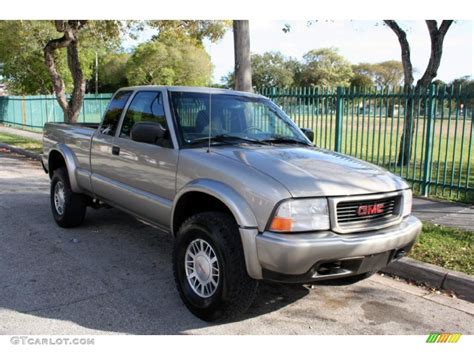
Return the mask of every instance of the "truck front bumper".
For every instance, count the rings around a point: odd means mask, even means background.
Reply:
[[[338,234],[328,231],[308,233],[288,234],[273,233],[267,231],[256,235],[256,254],[261,271],[261,278],[281,282],[310,282],[328,279],[340,278],[364,273],[377,271],[392,261],[404,255],[410,250],[421,230],[421,223],[415,216],[407,216],[400,224],[380,230],[350,234]]]

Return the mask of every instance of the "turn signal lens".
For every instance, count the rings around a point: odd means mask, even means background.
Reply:
[[[292,227],[292,221],[290,218],[276,217],[272,219],[272,222],[270,228],[273,231],[279,231],[284,232],[291,231]]]

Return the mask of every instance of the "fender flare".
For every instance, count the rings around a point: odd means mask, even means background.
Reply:
[[[48,152],[48,170],[51,177],[52,173],[50,166],[51,162],[51,152],[58,152],[63,158],[65,162],[72,191],[76,193],[82,192],[77,181],[76,174],[75,174],[78,164],[74,152],[66,145],[62,143],[56,145]]]
[[[208,179],[197,179],[190,182],[180,189],[174,200],[171,216],[170,227],[171,225],[173,230],[176,208],[181,198],[186,194],[190,192],[199,192],[207,194],[221,201],[231,212],[240,228],[258,228],[257,221],[252,210],[246,200],[236,191],[231,187],[219,181]]]

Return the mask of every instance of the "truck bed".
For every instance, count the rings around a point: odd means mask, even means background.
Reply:
[[[57,123],[46,123],[44,127],[43,142],[43,162],[47,168],[48,161],[47,160],[50,152],[56,145],[65,144],[69,148],[73,150],[77,160],[78,167],[85,170],[90,171],[90,161],[89,156],[90,154],[91,138],[100,124],[94,123],[77,123],[73,124]]]

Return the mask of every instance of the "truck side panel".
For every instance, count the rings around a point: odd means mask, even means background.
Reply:
[[[72,164],[75,166],[68,166],[68,172],[73,172],[80,189],[92,192],[90,181],[90,175],[91,171],[90,162],[90,152],[91,138],[95,131],[94,128],[77,125],[64,124],[60,123],[47,123],[44,128],[43,145],[43,163],[48,170],[48,161],[51,151],[55,150],[59,151],[62,155],[71,154],[74,158],[67,164]]]

